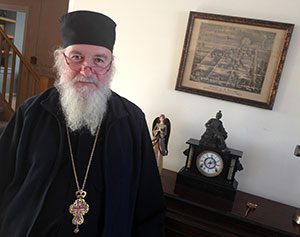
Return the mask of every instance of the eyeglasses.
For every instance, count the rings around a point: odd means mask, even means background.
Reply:
[[[92,60],[93,65],[89,66],[86,67],[88,67],[95,73],[99,75],[103,75],[107,73],[110,69],[112,64],[112,60],[109,60],[103,57],[97,56],[95,56]],[[70,69],[74,71],[79,72],[81,71],[83,66],[84,66],[83,63],[85,61],[85,57],[79,54],[72,55],[71,57],[66,56],[64,52],[63,55],[67,64],[70,68]]]

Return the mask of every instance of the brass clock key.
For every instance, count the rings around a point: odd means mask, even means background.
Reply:
[[[246,206],[247,208],[245,213],[245,217],[247,217],[251,210],[252,211],[253,211],[257,208],[258,204],[249,202],[247,202]]]

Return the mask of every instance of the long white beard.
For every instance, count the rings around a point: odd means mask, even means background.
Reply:
[[[55,85],[58,90],[60,94],[60,100],[62,108],[66,121],[67,125],[71,131],[75,131],[79,130],[83,128],[87,128],[93,136],[95,135],[97,128],[101,123],[106,111],[107,107],[107,102],[111,94],[110,86],[111,78],[109,74],[106,81],[101,82],[94,77],[87,78],[80,75],[71,80],[64,78],[64,75],[61,75],[58,83]],[[75,83],[78,81],[86,81],[93,82],[97,84],[97,89],[92,91],[87,87],[75,88]]]

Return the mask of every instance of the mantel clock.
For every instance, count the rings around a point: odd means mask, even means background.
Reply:
[[[236,172],[242,170],[243,168],[239,160],[244,152],[226,147],[225,140],[227,137],[227,133],[224,128],[220,119],[222,115],[220,110],[215,117],[211,119],[205,124],[206,130],[200,140],[191,138],[186,143],[190,146],[183,152],[186,156],[186,164],[178,173],[176,183],[178,185],[182,185],[229,199],[233,200],[237,189],[238,183],[235,179]]]

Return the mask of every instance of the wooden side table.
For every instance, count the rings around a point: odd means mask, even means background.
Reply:
[[[237,191],[235,199],[231,201],[210,195],[210,194],[201,192],[184,187],[176,186],[176,177],[177,173],[169,170],[163,169],[161,177],[167,206],[166,223],[166,237],[261,237],[291,237],[300,236],[300,226],[293,223],[292,218],[297,208],[243,192]],[[251,211],[245,216],[248,201],[257,205],[257,209]]]

